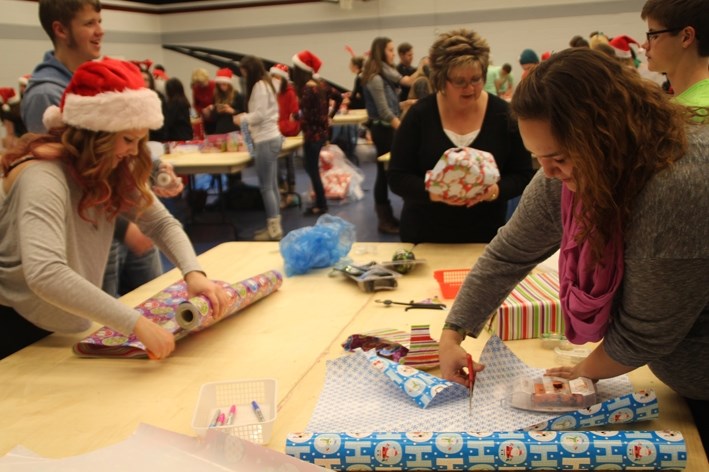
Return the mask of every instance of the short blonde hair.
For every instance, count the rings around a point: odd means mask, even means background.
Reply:
[[[486,76],[490,58],[490,48],[486,40],[475,31],[464,29],[459,29],[440,34],[438,38],[430,48],[429,57],[431,73],[431,80],[434,90],[444,90],[449,71],[456,67],[471,65],[476,63],[480,65],[484,77]]]
[[[203,68],[198,68],[193,71],[191,78],[191,85],[197,84],[204,85],[208,84],[210,78],[209,74],[207,70]]]

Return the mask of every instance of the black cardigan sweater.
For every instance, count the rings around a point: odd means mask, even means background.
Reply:
[[[470,208],[454,206],[431,201],[423,183],[426,171],[431,170],[446,150],[455,147],[443,130],[435,93],[420,100],[408,111],[395,136],[391,154],[388,177],[391,190],[403,198],[404,204],[401,216],[400,233],[401,241],[416,243],[430,242],[439,243],[488,243],[495,235],[498,228],[505,224],[508,200],[521,194],[533,175],[530,153],[524,147],[516,124],[510,117],[508,102],[490,94],[482,125],[478,136],[467,146],[490,152],[494,157],[501,174],[499,198],[492,202],[483,202]]]

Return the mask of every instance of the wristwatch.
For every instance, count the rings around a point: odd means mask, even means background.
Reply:
[[[468,334],[466,330],[463,328],[459,326],[452,323],[445,322],[443,326],[444,331],[445,330],[451,330],[456,332],[464,338],[466,338]]]

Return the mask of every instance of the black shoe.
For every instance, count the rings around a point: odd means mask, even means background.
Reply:
[[[306,209],[303,214],[305,216],[318,216],[320,215],[328,212],[328,208],[326,207],[322,208],[314,206]]]

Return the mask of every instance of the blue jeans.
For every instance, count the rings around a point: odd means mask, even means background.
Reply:
[[[254,143],[254,158],[256,170],[260,185],[260,190],[267,218],[274,218],[280,214],[280,193],[278,187],[278,155],[281,149],[282,143],[282,137]]]
[[[324,143],[323,141],[317,141],[313,142],[305,141],[303,146],[304,152],[304,166],[307,173],[311,180],[316,199],[315,206],[318,208],[323,210],[327,208],[327,203],[323,186],[319,171],[319,155]]]
[[[136,255],[129,251],[125,245],[114,238],[112,243],[103,281],[103,290],[114,297],[121,296],[154,279],[163,273],[159,252],[155,247],[142,255]]]

